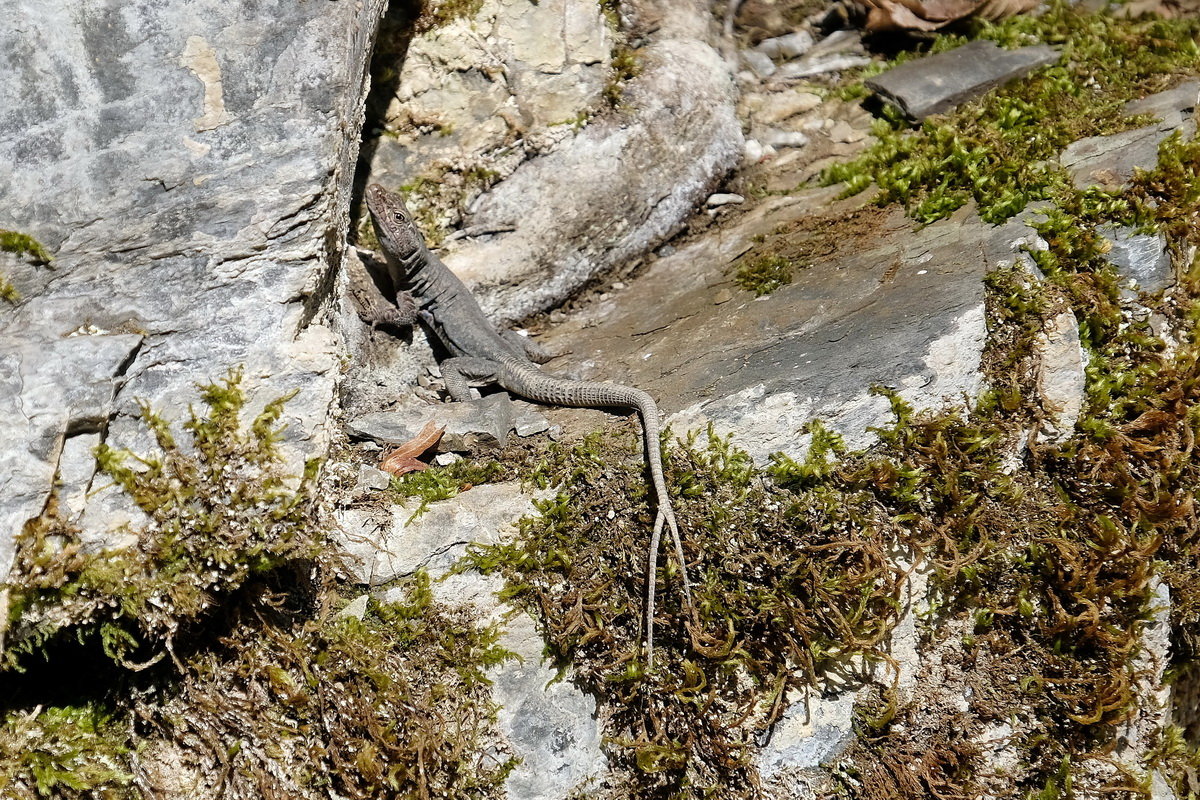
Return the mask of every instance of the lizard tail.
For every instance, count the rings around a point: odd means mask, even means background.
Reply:
[[[646,604],[646,647],[647,669],[653,666],[653,627],[655,608],[657,562],[662,530],[665,526],[670,532],[680,567],[686,604],[689,609],[693,607],[690,582],[687,573],[685,556],[663,471],[660,441],[660,415],[653,398],[642,390],[616,384],[570,380],[550,375],[531,365],[514,358],[502,359],[498,377],[500,385],[519,396],[553,405],[584,408],[611,407],[636,409],[641,418],[644,437],[645,455],[656,497],[658,509],[649,547],[648,562],[648,584]]]

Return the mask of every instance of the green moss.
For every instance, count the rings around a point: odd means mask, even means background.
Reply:
[[[764,296],[792,282],[794,266],[792,262],[784,256],[775,254],[744,258],[737,266],[734,272],[734,282],[742,289],[753,292],[757,296]]]
[[[91,552],[84,547],[79,530],[52,515],[29,525],[18,542],[18,556],[8,585],[10,624],[4,662],[11,669],[65,629],[82,639],[96,637],[112,660],[125,664],[129,658],[162,658],[180,627],[196,619],[252,576],[267,573],[290,561],[312,557],[318,542],[309,490],[315,475],[315,462],[297,488],[282,468],[276,445],[283,429],[277,425],[287,396],[271,402],[244,428],[241,419],[246,400],[236,370],[222,382],[199,387],[206,414],[192,410],[183,425],[190,437],[190,448],[178,446],[166,420],[147,406],[142,406],[142,420],[158,444],[159,453],[140,455],[102,443],[95,452],[99,466],[149,517],[149,527],[138,532],[137,543],[126,550]]]
[[[9,711],[0,724],[0,791],[5,797],[20,798],[50,797],[68,800],[91,798],[98,800],[115,800],[139,796],[131,787],[133,776],[127,769],[130,751],[126,733],[112,718],[110,712],[96,704],[76,707],[49,707],[30,713]]]
[[[621,45],[614,49],[611,60],[611,70],[609,78],[602,92],[603,99],[612,107],[618,107],[623,103],[626,82],[641,74],[642,68],[640,57],[637,51],[625,45]]]
[[[1104,14],[1087,14],[1059,1],[1041,15],[1020,15],[998,24],[978,23],[971,37],[993,39],[1007,46],[1040,41],[1058,45],[1064,51],[1059,63],[963,106],[947,116],[930,118],[914,132],[894,112],[877,121],[872,130],[878,141],[856,160],[829,168],[822,176],[825,183],[847,182],[847,195],[862,191],[875,183],[878,203],[902,202],[916,221],[927,223],[945,217],[972,199],[985,220],[996,223],[1014,215],[1033,200],[1056,199],[1070,187],[1067,174],[1053,161],[1064,146],[1085,136],[1112,133],[1146,123],[1145,119],[1123,117],[1121,109],[1125,102],[1165,88],[1198,71],[1200,20],[1127,20]],[[962,38],[940,37],[940,49],[964,42]]]
[[[17,303],[21,298],[20,292],[17,289],[4,275],[0,274],[0,299],[11,304]]]
[[[573,678],[606,700],[612,759],[637,775],[632,796],[754,797],[749,761],[754,727],[769,725],[784,709],[783,694],[812,684],[820,673],[856,658],[884,662],[881,641],[896,618],[895,598],[903,574],[885,558],[888,529],[865,524],[875,519],[867,494],[792,491],[766,482],[745,453],[711,432],[672,448],[667,467],[694,581],[696,616],[691,619],[680,605],[678,565],[665,558],[661,568],[655,671],[646,673],[639,650],[646,536],[652,520],[635,437],[594,436],[573,447],[553,448],[533,478],[559,489],[559,495],[538,503],[539,517],[521,521],[518,543],[473,549],[468,561],[479,568],[501,571],[510,581],[505,595],[540,611],[553,653],[574,663]],[[810,524],[832,504],[846,513],[826,526]]]
[[[410,518],[410,522],[428,509],[429,503],[447,500],[475,485],[493,482],[506,473],[506,469],[496,461],[477,462],[462,458],[444,467],[432,466],[427,469],[392,478],[390,489],[397,502],[418,497],[421,502]]]
[[[18,232],[0,229],[0,252],[7,252],[30,257],[34,262],[43,264],[51,262],[53,258],[47,249],[31,236]]]
[[[416,22],[416,33],[424,33],[435,30],[459,19],[470,19],[475,17],[483,7],[483,0],[422,0],[420,14]]]

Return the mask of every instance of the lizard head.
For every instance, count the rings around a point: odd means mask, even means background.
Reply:
[[[423,239],[401,197],[386,190],[378,184],[371,184],[366,188],[365,197],[367,206],[372,218],[374,228],[386,254],[402,261],[407,259],[422,247]]]

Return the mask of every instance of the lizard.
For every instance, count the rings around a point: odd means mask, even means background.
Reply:
[[[653,397],[641,390],[623,385],[567,379],[549,374],[538,367],[552,357],[533,340],[508,329],[493,326],[470,291],[429,247],[400,196],[374,183],[365,190],[365,200],[396,294],[395,305],[383,296],[361,263],[350,272],[352,290],[359,300],[360,314],[367,322],[407,326],[423,322],[452,355],[439,364],[446,389],[453,401],[469,400],[471,383],[495,384],[520,398],[553,405],[587,408],[629,408],[637,411],[642,421],[645,455],[658,508],[649,544],[645,621],[646,668],[653,666],[657,558],[664,526],[670,533],[679,562],[687,608],[693,607],[683,548],[663,471],[659,440],[660,416]]]

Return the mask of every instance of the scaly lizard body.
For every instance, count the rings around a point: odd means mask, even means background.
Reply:
[[[680,564],[687,603],[692,604],[682,545],[662,469],[659,436],[659,412],[653,399],[644,391],[620,385],[564,379],[545,373],[534,363],[548,361],[548,355],[532,341],[511,331],[498,330],[491,324],[467,288],[426,245],[400,197],[373,183],[366,189],[366,201],[395,286],[399,289],[396,306],[389,305],[381,318],[376,311],[368,320],[408,325],[424,320],[453,356],[440,364],[447,391],[455,402],[469,399],[469,382],[494,383],[525,399],[561,406],[591,408],[623,407],[638,410],[643,426],[646,459],[657,499],[657,513],[650,543],[646,613],[646,647],[648,667],[653,661],[653,628],[657,558],[663,525],[671,532]],[[357,289],[378,292],[369,276],[351,276],[358,285],[364,279],[371,285]]]

